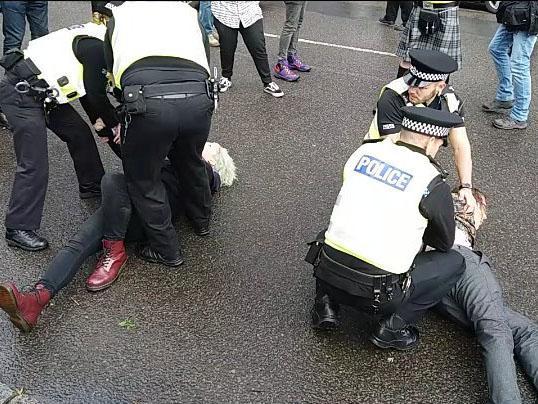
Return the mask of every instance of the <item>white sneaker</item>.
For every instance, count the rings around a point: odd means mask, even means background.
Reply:
[[[216,29],[214,29],[212,33],[212,35],[218,40],[216,41],[220,41],[220,38],[218,33]]]
[[[232,85],[232,81],[225,77],[221,77],[220,81],[219,82],[219,92],[226,92]]]
[[[208,37],[208,42],[211,47],[219,47],[220,45],[219,40],[213,35],[215,34],[209,34]]]
[[[283,91],[279,88],[277,84],[273,82],[270,83],[264,87],[264,92],[265,92],[277,98],[283,97],[284,95]]]

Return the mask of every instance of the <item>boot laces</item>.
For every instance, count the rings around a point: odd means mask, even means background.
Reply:
[[[110,265],[112,261],[111,249],[109,248],[105,248],[104,251],[99,260],[98,266],[102,266],[105,271],[108,272],[109,270]]]

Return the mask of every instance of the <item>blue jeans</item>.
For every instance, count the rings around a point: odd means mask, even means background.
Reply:
[[[0,4],[3,14],[3,30],[4,40],[3,51],[4,55],[9,49],[20,49],[23,41],[26,27],[26,17],[30,25],[31,39],[35,39],[48,34],[48,1],[1,1]]]
[[[503,299],[501,288],[492,270],[492,265],[486,256],[465,247],[457,246],[453,247],[465,258],[466,271],[447,296],[445,296],[436,308],[455,322],[474,331],[482,350],[482,354],[486,370],[489,390],[489,404],[521,404],[521,396],[518,388],[514,354],[535,387],[538,388],[538,324],[506,306]]]
[[[537,37],[536,35],[529,35],[527,32],[517,31],[512,32],[507,30],[505,26],[500,25],[491,41],[489,45],[489,50],[496,67],[499,83],[496,94],[496,99],[500,101],[515,101],[511,113],[511,118],[518,121],[527,121],[531,99],[531,85],[530,60]]]
[[[212,33],[214,28],[213,17],[211,10],[211,1],[200,1],[199,12],[199,19],[202,26],[205,31],[208,35]]]

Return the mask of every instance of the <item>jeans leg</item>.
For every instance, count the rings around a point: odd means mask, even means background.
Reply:
[[[514,352],[518,360],[538,391],[538,324],[532,321],[528,318],[517,312],[507,307],[505,309],[506,317],[513,334],[515,348]]]
[[[237,46],[238,29],[231,28],[221,23],[218,19],[214,18],[215,27],[219,35],[220,49],[220,53],[222,76],[231,79],[233,73],[234,57]]]
[[[26,12],[26,5],[27,1],[0,1],[3,15],[3,32],[4,38],[3,51],[4,55],[9,49],[20,49],[21,47],[25,32],[26,24],[26,20],[25,16]]]
[[[293,42],[293,38],[298,29],[299,21],[301,15],[302,5],[303,2],[285,2],[286,12],[286,20],[282,31],[280,36],[278,58],[283,60],[287,56],[289,49]]]
[[[26,8],[26,14],[28,21],[30,29],[31,35],[32,40],[43,36],[49,34],[48,25],[48,1],[28,1]]]
[[[213,18],[211,10],[211,1],[200,1],[199,12],[199,20],[203,28],[207,34],[211,34],[213,31]]]
[[[499,81],[495,98],[500,101],[510,101],[514,99],[512,83],[512,75],[510,58],[509,53],[512,46],[513,38],[513,33],[508,31],[502,24],[498,28],[489,45],[489,52],[495,65]]]
[[[537,35],[529,35],[528,33],[519,31],[513,34],[513,41],[511,57],[511,69],[514,92],[514,105],[511,112],[511,117],[516,120],[521,121],[527,121],[531,99],[531,84],[530,59],[537,39]]]
[[[457,252],[452,250],[446,253],[435,251],[431,251],[418,254],[414,260],[415,268],[412,273],[412,283],[410,297],[397,310],[397,314],[410,323],[414,323],[430,308],[434,307],[451,289],[456,283],[465,269],[465,263],[462,256]]]
[[[297,24],[297,28],[294,33],[292,37],[290,45],[288,49],[288,55],[291,54],[296,54],[297,52],[297,46],[299,38],[300,30],[302,26],[304,18],[304,15],[306,7],[307,1],[304,1],[300,10],[298,23]]]
[[[80,269],[81,266],[86,259],[99,251],[101,247],[103,219],[103,210],[100,208],[89,217],[82,225],[80,229],[59,251],[50,263],[48,268],[42,276],[39,282],[45,286],[55,295],[63,288],[70,283]]]
[[[263,24],[263,19],[260,19],[246,29],[241,24],[239,30],[240,31],[246,46],[254,62],[259,75],[264,85],[271,83],[272,81],[266,49]]]
[[[73,162],[79,185],[79,190],[82,192],[99,188],[102,176],[104,175],[104,170],[96,144],[92,133],[88,125],[70,104],[62,104],[55,108],[49,113],[48,120],[48,126],[60,139],[66,143]]]
[[[125,177],[122,173],[108,173],[103,176],[101,183],[102,200],[101,205],[102,214],[104,218],[103,231],[103,238],[107,240],[124,240],[126,235],[129,224],[132,214],[132,204],[128,192]]]

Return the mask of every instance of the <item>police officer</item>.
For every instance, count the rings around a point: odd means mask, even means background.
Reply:
[[[454,210],[449,186],[445,181],[446,175],[434,158],[439,148],[446,141],[449,129],[463,122],[459,115],[429,108],[404,107],[401,136],[397,143],[389,139],[360,146],[345,164],[344,181],[333,210],[328,230],[313,244],[306,260],[313,264],[317,285],[315,302],[312,312],[312,323],[315,328],[332,329],[338,324],[339,304],[349,305],[370,313],[384,315],[370,338],[373,343],[382,348],[408,349],[418,344],[419,336],[414,324],[428,308],[433,306],[450,290],[464,270],[463,258],[451,249],[455,235]],[[423,247],[423,243],[437,250],[418,253]]]
[[[447,85],[449,75],[458,69],[457,63],[452,58],[441,52],[430,50],[418,50],[414,49],[409,51],[412,65],[406,75],[391,82],[382,89],[370,128],[366,138],[374,139],[388,135],[397,136],[401,128],[402,117],[401,106],[408,105],[426,106],[432,108],[445,110],[457,114],[464,119],[463,103],[452,87]],[[449,141],[452,147],[457,171],[460,182],[459,196],[466,204],[469,211],[474,209],[476,202],[471,192],[472,184],[472,168],[471,149],[464,122],[449,130]]]
[[[113,16],[108,23],[105,41],[105,57],[116,86],[123,91],[125,115],[126,119],[122,148],[123,166],[131,199],[142,220],[149,242],[140,252],[141,257],[147,261],[175,267],[180,265],[183,261],[176,232],[172,224],[169,206],[166,202],[166,194],[160,178],[162,161],[168,156],[177,171],[186,194],[186,214],[198,235],[209,235],[209,221],[211,209],[211,198],[208,178],[201,154],[209,133],[213,109],[212,95],[209,80],[208,51],[195,9],[183,2],[128,2],[112,7]]]
[[[106,28],[92,23],[62,29],[32,41],[24,52],[17,50],[9,51],[1,61],[7,72],[0,85],[0,103],[12,127],[17,165],[11,196],[5,222],[7,244],[31,251],[42,250],[48,246],[48,241],[36,233],[41,221],[48,180],[47,127],[66,143],[73,161],[79,185],[80,198],[85,199],[100,196],[100,181],[104,171],[91,130],[82,118],[69,103],[79,98],[92,123],[100,122],[109,131],[103,131],[102,135],[112,137],[111,128],[117,127],[118,123],[115,112],[106,95],[106,77],[103,73],[104,66],[103,39]]]

